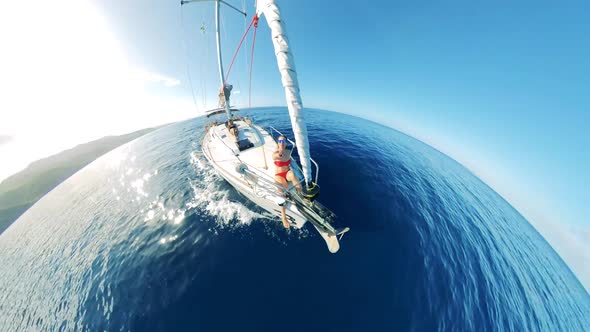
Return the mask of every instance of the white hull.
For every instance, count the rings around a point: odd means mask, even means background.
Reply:
[[[250,126],[245,121],[234,121],[238,127],[240,140],[246,139],[254,145],[243,151],[239,150],[234,138],[228,132],[224,123],[210,127],[203,140],[202,147],[203,153],[219,175],[227,181],[237,190],[250,200],[270,213],[279,217],[281,213],[281,204],[285,205],[287,218],[292,227],[299,228],[303,227],[307,220],[293,203],[285,198],[274,185],[275,167],[273,163],[272,154],[276,148],[276,143],[270,134],[260,127],[255,125]],[[254,176],[239,170],[245,168],[258,176]]]
[[[271,29],[274,48],[282,83],[284,88],[297,149],[304,174],[295,161],[291,159],[291,169],[301,184],[300,193],[294,192],[294,188],[284,188],[275,182],[275,168],[272,156],[277,146],[272,136],[263,129],[247,120],[234,121],[239,130],[239,139],[230,135],[225,123],[213,123],[207,126],[207,132],[202,144],[202,151],[217,173],[247,198],[270,213],[282,217],[282,210],[285,209],[287,221],[294,227],[301,228],[309,220],[325,240],[330,252],[334,253],[339,250],[338,237],[348,231],[348,227],[336,229],[331,223],[335,215],[315,200],[320,190],[317,180],[320,166],[310,157],[306,126],[303,118],[302,105],[292,53],[289,45],[284,23],[281,18],[280,11],[274,0],[261,1],[257,5],[257,12],[245,33],[244,38],[252,26],[257,27],[258,15],[264,14]],[[219,96],[228,120],[232,118],[232,111],[229,106],[232,86],[226,82],[222,63],[221,48],[219,8],[221,2],[246,16],[246,13],[223,1],[215,1],[217,56],[221,87]],[[202,0],[182,0],[181,5],[193,2],[198,2]],[[315,179],[312,179],[312,164],[316,166]],[[220,109],[211,111],[207,116],[216,114]]]

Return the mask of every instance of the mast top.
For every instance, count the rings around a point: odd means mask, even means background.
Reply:
[[[219,73],[221,85],[219,96],[219,106],[225,108],[228,119],[231,119],[230,98],[232,86],[226,83],[225,81],[221,50],[220,22],[219,11],[220,3],[222,3],[238,12],[246,17],[248,14],[223,0],[181,0],[181,6],[189,3],[196,2],[200,2],[215,1],[216,41],[217,46],[218,64]]]

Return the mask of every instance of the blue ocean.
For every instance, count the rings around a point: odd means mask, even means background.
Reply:
[[[352,228],[342,239],[340,252],[331,255],[311,224],[301,230],[284,230],[279,219],[254,206],[215,173],[200,151],[206,118],[200,117],[162,128],[108,153],[80,171],[45,196],[0,236],[0,331],[16,331],[588,331],[590,324],[590,295],[543,237],[506,201],[459,163],[421,142],[388,127],[339,113],[311,109],[304,111],[310,135],[311,154],[320,166],[321,202],[337,215],[337,223]],[[266,108],[241,111],[254,117],[256,123],[292,133],[286,108]]]

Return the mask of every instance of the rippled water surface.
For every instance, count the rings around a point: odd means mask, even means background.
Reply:
[[[352,231],[344,236],[340,253],[332,256],[310,225],[302,230],[285,231],[278,220],[244,199],[225,182],[217,177],[200,152],[204,120],[200,118],[165,127],[105,155],[63,183],[36,204],[0,237],[0,329],[10,331],[33,330],[111,330],[115,331],[230,330],[281,331],[504,330],[584,331],[590,324],[590,296],[544,239],[503,199],[459,164],[420,142],[391,129],[364,120],[332,112],[306,110],[313,156],[320,164],[321,201],[338,215],[339,223],[350,226]],[[290,128],[286,110],[265,109],[251,112],[257,122],[286,131]]]

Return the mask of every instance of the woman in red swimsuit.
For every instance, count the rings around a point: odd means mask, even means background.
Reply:
[[[274,163],[276,167],[275,172],[275,181],[283,186],[283,187],[288,188],[288,181],[292,182],[299,191],[301,190],[298,179],[290,168],[291,156],[291,150],[286,149],[287,141],[286,136],[278,136],[278,146],[277,150],[273,153],[273,157]],[[286,219],[284,205],[282,208],[282,218],[283,224],[285,228],[289,228],[289,224]]]

